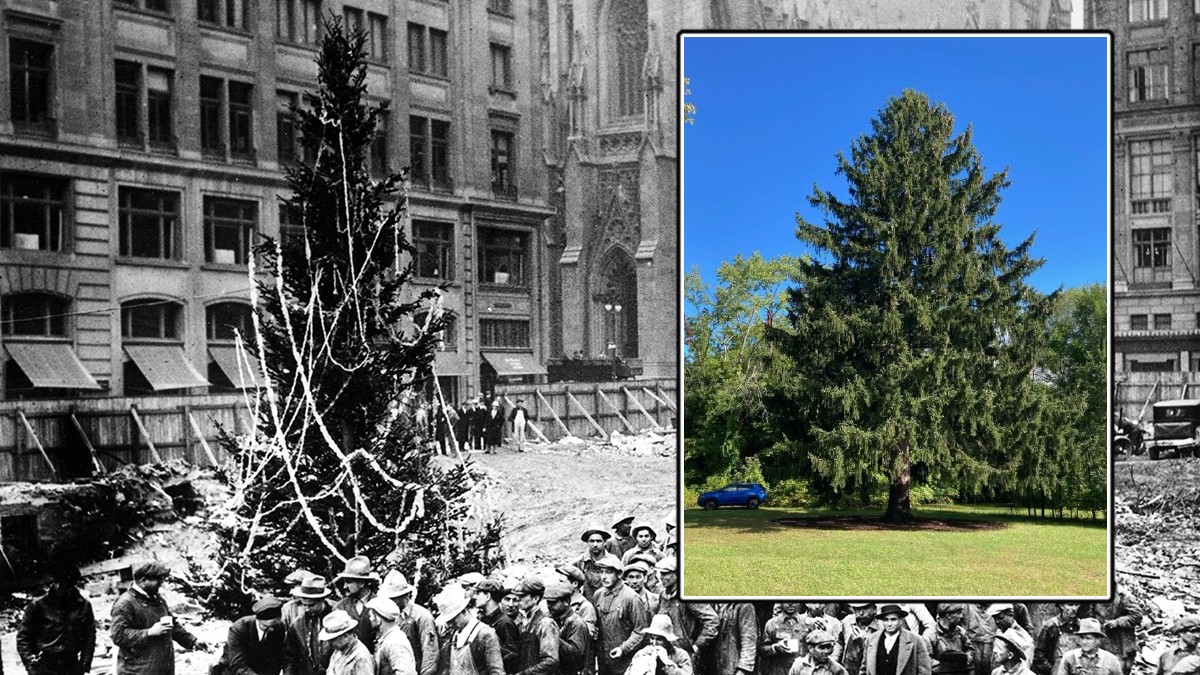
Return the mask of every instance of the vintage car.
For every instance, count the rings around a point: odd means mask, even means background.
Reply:
[[[1153,407],[1153,419],[1152,436],[1144,441],[1149,459],[1158,459],[1168,452],[1174,452],[1176,457],[1189,457],[1196,453],[1200,443],[1200,399],[1182,399],[1156,402]]]

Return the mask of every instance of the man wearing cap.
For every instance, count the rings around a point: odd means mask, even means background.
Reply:
[[[390,570],[383,580],[378,595],[392,600],[400,610],[399,626],[404,631],[410,642],[419,675],[433,675],[437,672],[439,651],[437,631],[432,614],[425,608],[414,602],[415,589],[399,570]]]
[[[692,662],[686,651],[678,647],[678,638],[674,633],[670,617],[660,614],[653,617],[650,624],[644,631],[646,644],[633,655],[626,675],[655,675],[661,671],[666,675],[692,675],[693,669]]]
[[[646,588],[646,582],[650,572],[650,567],[641,560],[624,565],[622,569],[622,578],[625,584],[641,598],[651,616],[659,613],[659,595]]]
[[[301,600],[293,595],[287,601],[283,603],[281,610],[281,621],[283,626],[286,627],[291,624],[300,613],[303,607]],[[305,569],[298,568],[287,576],[283,582],[289,586],[289,594],[301,585],[304,580],[313,574]]]
[[[515,406],[510,413],[507,420],[512,424],[512,439],[518,452],[525,452],[524,447],[526,435],[526,427],[529,417],[528,411],[524,405],[524,399],[518,398]]]
[[[110,634],[113,642],[118,648],[116,675],[174,675],[175,661],[172,640],[189,649],[207,649],[206,645],[177,623],[170,613],[168,606],[158,592],[169,571],[165,565],[157,562],[145,562],[137,565],[133,570],[134,582],[112,606]]]
[[[842,623],[835,617],[831,616],[825,612],[825,607],[823,603],[812,602],[805,605],[805,613],[801,617],[801,621],[803,636],[814,630],[823,630],[834,637],[834,648],[831,656],[834,661],[840,662],[841,651],[840,647]],[[801,656],[808,653],[808,644],[806,640],[802,645],[800,651]]]
[[[1023,649],[1024,667],[1028,670],[1033,662],[1034,654],[1034,640],[1027,630],[1016,621],[1016,609],[1014,605],[1009,603],[998,603],[987,606],[987,614],[993,619],[998,633],[1006,633],[1011,630],[1018,637]]]
[[[1054,675],[1123,675],[1121,659],[1108,651],[1100,648],[1100,643],[1106,637],[1097,619],[1086,618],[1080,620],[1077,634],[1081,646],[1066,652],[1053,671]]]
[[[324,675],[330,656],[329,644],[319,639],[323,619],[335,609],[329,598],[331,593],[326,584],[326,579],[319,575],[310,575],[292,591],[292,596],[301,602],[303,608],[290,624],[285,626],[284,657],[283,674],[288,675]]]
[[[640,563],[644,565],[647,571],[647,575],[643,582],[642,587],[650,592],[661,595],[660,591],[661,587],[657,575],[654,573],[655,567],[661,558],[656,559],[654,556],[640,553],[635,553],[625,565],[631,565],[636,563]],[[652,610],[652,614],[657,613]]]
[[[753,606],[749,603],[720,603],[715,606],[718,618],[718,636],[714,647],[715,675],[748,675],[755,672],[758,637],[758,628],[757,619]]]
[[[79,675],[91,669],[96,639],[96,626],[91,604],[79,591],[77,586],[81,578],[80,570],[72,563],[59,561],[52,570],[50,586],[46,593],[26,605],[17,634],[17,652],[30,675]]]
[[[938,607],[938,617],[933,639],[931,642],[930,655],[933,660],[938,661],[943,652],[965,652],[968,665],[973,670],[976,657],[974,650],[974,644],[963,623],[966,608],[960,603],[941,603]]]
[[[556,675],[559,668],[559,627],[541,606],[546,587],[541,580],[533,576],[526,576],[516,590],[519,607],[524,619],[518,651],[518,666],[517,675]]]
[[[365,645],[358,639],[355,629],[359,622],[343,610],[335,610],[323,617],[322,630],[319,635],[320,640],[329,644],[331,650],[328,667],[326,671],[326,675],[375,675],[375,663],[372,655]]]
[[[694,668],[699,670],[703,655],[717,638],[719,621],[716,611],[711,604],[696,602],[684,603],[679,599],[677,561],[675,557],[665,557],[654,566],[662,582],[663,593],[660,599],[659,613],[669,616],[677,633],[676,646],[689,652],[692,657]]]
[[[992,671],[992,675],[1032,675],[1032,671],[1028,667],[1028,659],[1027,654],[1029,650],[1027,638],[1028,634],[1018,627],[1008,628],[996,634],[992,650],[992,659],[996,666]]]
[[[1121,658],[1125,675],[1130,673],[1138,652],[1136,629],[1143,619],[1143,609],[1135,598],[1118,589],[1113,602],[1095,603],[1091,605],[1091,616],[1100,621],[1105,637],[1100,647]]]
[[[577,591],[569,582],[555,581],[545,590],[545,598],[550,615],[558,626],[559,644],[559,662],[561,675],[579,675],[585,671],[593,658],[592,643],[592,627],[588,626],[577,613],[570,602]]]
[[[437,625],[449,628],[446,638],[448,640],[447,659],[443,672],[447,675],[504,675],[505,671],[501,658],[499,643],[494,630],[473,618],[466,610],[470,602],[461,586],[451,583],[433,598],[438,608]]]
[[[1057,607],[1059,613],[1044,622],[1035,642],[1034,664],[1030,668],[1039,675],[1052,675],[1065,653],[1080,646],[1081,640],[1078,634],[1079,626],[1078,612],[1080,608],[1080,603],[1059,603]]]
[[[584,572],[585,582],[583,590],[585,597],[592,599],[597,591],[601,587],[599,561],[608,556],[617,557],[608,551],[606,543],[613,538],[610,533],[602,529],[594,528],[585,531],[581,536],[581,540],[587,544],[587,550],[578,558],[570,563]]]
[[[788,675],[847,675],[845,668],[832,656],[837,644],[837,637],[822,629],[816,628],[806,633],[805,642],[807,646],[807,653],[793,663],[788,671]]]
[[[852,613],[842,619],[843,648],[841,662],[848,672],[854,675],[859,673],[863,660],[867,639],[871,633],[882,630],[882,625],[876,617],[877,613],[877,605],[872,602],[855,602],[849,604]]]
[[[357,635],[359,640],[369,651],[373,650],[375,643],[374,629],[369,621],[362,620],[367,603],[376,596],[376,591],[380,583],[379,574],[372,572],[370,559],[365,556],[354,556],[346,561],[343,572],[335,578],[334,584],[342,593],[342,597],[334,607],[344,611],[357,622]]]
[[[593,601],[599,617],[598,655],[600,675],[623,675],[628,668],[632,655],[642,641],[642,630],[649,625],[650,615],[643,601],[622,582],[620,575],[623,566],[615,556],[607,555],[596,564],[600,570],[602,588],[596,591]]]
[[[801,604],[794,602],[784,602],[777,605],[779,611],[766,622],[760,637],[758,675],[787,675],[796,659],[801,656],[800,642],[804,639],[807,631],[800,613]]]
[[[931,665],[925,640],[905,628],[904,622],[908,612],[897,604],[886,604],[879,608],[879,614],[882,630],[868,637],[859,675],[931,675]]]
[[[252,606],[252,614],[241,618],[231,624],[222,655],[211,671],[209,675],[279,675],[283,667],[284,631],[281,623],[282,603],[276,598],[267,597],[259,600]]]
[[[607,544],[610,552],[619,558],[623,558],[625,552],[636,547],[636,541],[632,535],[630,530],[635,516],[626,516],[612,524],[614,536]]]
[[[376,675],[416,675],[415,660],[411,645],[406,635],[397,624],[400,612],[398,606],[388,598],[374,597],[366,605],[366,620],[372,623],[376,641],[373,649],[376,662]]]
[[[474,603],[478,611],[477,619],[494,630],[499,642],[505,673],[515,673],[518,668],[518,652],[521,635],[516,623],[500,608],[500,601],[510,592],[495,578],[487,578],[477,584],[474,591]]]
[[[1178,618],[1172,626],[1172,632],[1179,637],[1179,646],[1165,649],[1160,656],[1157,667],[1156,675],[1185,675],[1196,672],[1200,659],[1200,616],[1192,614],[1187,614]]]
[[[628,564],[635,554],[643,554],[653,556],[655,563],[663,557],[662,552],[655,546],[656,534],[654,530],[647,524],[643,523],[632,528],[631,532],[635,541],[635,546],[625,551],[621,559],[622,564]]]
[[[583,572],[576,566],[572,564],[564,564],[554,569],[565,578],[568,584],[574,591],[570,599],[570,605],[582,621],[588,626],[591,639],[594,643],[598,635],[598,615],[593,604],[584,594],[583,590],[586,584],[586,578]]]

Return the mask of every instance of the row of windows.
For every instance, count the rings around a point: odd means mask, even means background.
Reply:
[[[0,334],[6,337],[68,337],[67,319],[70,315],[70,302],[68,298],[52,294],[32,292],[6,295],[0,302]],[[121,303],[121,336],[127,339],[178,340],[181,334],[180,323],[182,305],[171,301],[151,299],[140,299]],[[210,305],[206,310],[206,334],[209,341],[233,342],[240,333],[243,340],[252,341],[254,332],[250,305],[227,302]]]
[[[1169,0],[1128,0],[1128,9],[1129,21],[1135,23],[1168,19],[1169,14]],[[1200,14],[1200,0],[1193,0],[1193,14]]]

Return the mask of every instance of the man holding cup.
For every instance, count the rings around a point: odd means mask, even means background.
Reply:
[[[800,655],[800,642],[805,632],[805,626],[800,613],[801,603],[785,602],[778,605],[780,612],[767,621],[761,636],[759,670],[760,675],[787,675],[793,663]]]
[[[164,564],[152,561],[139,564],[133,570],[134,582],[113,605],[110,634],[113,642],[118,648],[117,675],[175,675],[175,662],[172,641],[192,650],[207,650],[208,646],[178,624],[170,613],[168,606],[159,593],[163,581],[170,573]]]

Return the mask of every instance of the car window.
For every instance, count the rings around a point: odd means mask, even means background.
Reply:
[[[729,485],[725,487],[720,491],[726,492],[730,492],[735,491],[739,488],[735,485]]]

